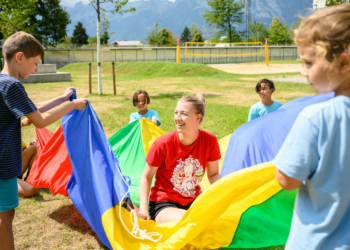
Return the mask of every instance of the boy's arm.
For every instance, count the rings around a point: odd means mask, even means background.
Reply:
[[[83,110],[87,104],[87,100],[82,98],[83,99],[77,99],[55,110],[50,112],[42,113],[40,111],[36,111],[31,113],[25,116],[38,128],[43,128],[53,123],[61,118],[70,112],[75,109],[79,110]]]
[[[41,113],[43,113],[57,106],[66,101],[68,101],[73,92],[74,87],[69,87],[71,88],[67,88],[64,94],[53,99],[43,102],[37,103],[35,104],[38,109]]]
[[[300,181],[290,177],[286,175],[278,169],[276,169],[276,171],[275,175],[278,182],[282,188],[288,191],[294,190],[298,188],[302,185],[303,182]]]

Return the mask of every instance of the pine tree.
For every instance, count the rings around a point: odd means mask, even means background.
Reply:
[[[101,44],[107,44],[109,39],[110,39],[109,35],[107,30],[104,30],[102,33],[101,40]]]
[[[72,43],[75,44],[80,44],[80,45],[84,44],[88,44],[88,38],[89,38],[87,34],[86,35],[86,30],[81,22],[77,22],[79,23],[75,26],[74,32],[73,30]]]
[[[188,42],[190,42],[192,39],[190,35],[190,31],[188,27],[186,26],[183,31],[181,35],[180,41],[183,43]]]

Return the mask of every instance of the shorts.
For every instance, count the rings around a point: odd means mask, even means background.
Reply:
[[[16,177],[8,180],[0,180],[0,212],[5,212],[14,209],[19,206],[18,189],[17,183],[17,179]]]
[[[193,202],[193,201],[188,204],[184,206],[178,203],[171,201],[161,201],[159,202],[149,201],[149,215],[151,220],[155,220],[156,216],[158,215],[160,211],[166,208],[172,207],[173,208],[177,208],[187,210],[189,209]]]

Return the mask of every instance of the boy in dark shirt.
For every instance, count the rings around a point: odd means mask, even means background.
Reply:
[[[18,81],[18,77],[25,79],[32,73],[38,71],[38,65],[44,55],[44,50],[38,41],[31,35],[24,32],[17,32],[8,38],[3,45],[3,54],[5,62],[4,68],[0,75],[0,163],[0,238],[1,240],[0,249],[14,249],[14,244],[12,228],[12,223],[15,213],[15,209],[19,204],[18,196],[17,177],[22,173],[21,132],[21,117],[24,116],[28,117],[27,123],[33,123],[36,127],[41,128],[45,127],[61,118],[74,109],[83,110],[87,104],[87,99],[78,99],[63,106],[51,112],[43,113],[68,100],[72,93],[72,88],[69,88],[63,95],[49,101],[35,105],[28,97],[23,85]]]

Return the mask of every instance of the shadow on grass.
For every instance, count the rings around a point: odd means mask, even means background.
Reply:
[[[98,243],[102,249],[108,249],[99,239],[95,232],[92,230],[90,226],[80,214],[73,204],[69,205],[63,206],[56,210],[50,214],[49,215],[50,218],[58,222],[58,223],[66,225],[68,227],[73,230],[81,233],[82,234],[88,234],[94,237],[98,242]]]
[[[165,99],[178,100],[182,97],[186,95],[189,95],[189,93],[183,92],[176,92],[172,93],[163,93],[153,96],[151,96],[151,99]],[[206,98],[211,98],[221,96],[223,95],[213,94],[204,94],[203,97]]]

